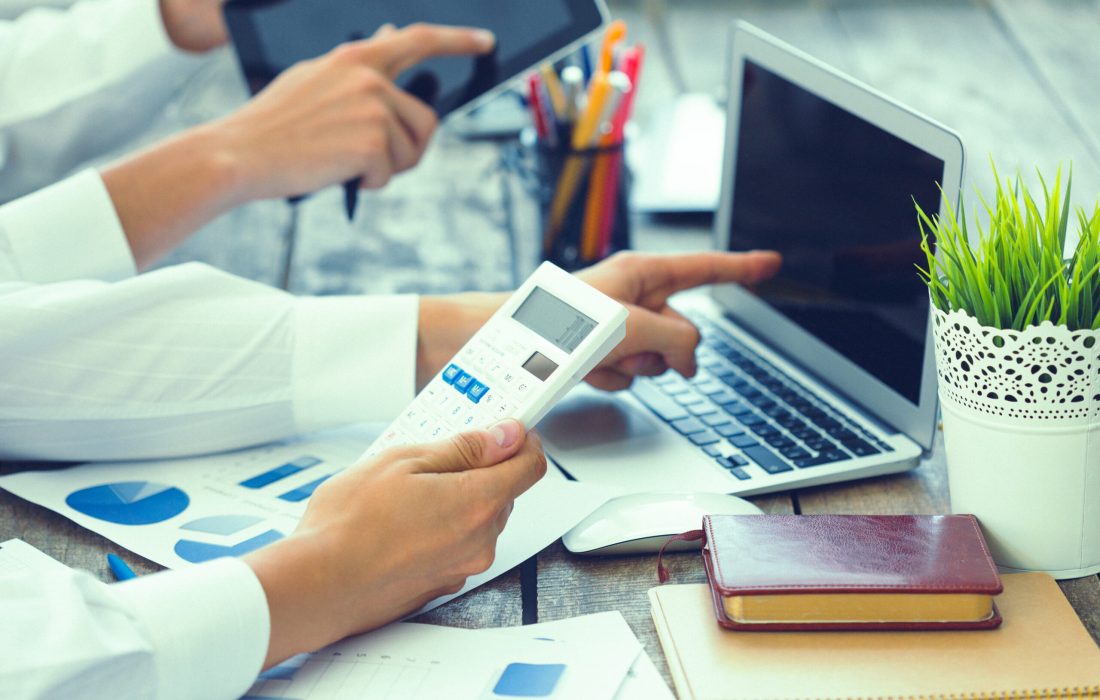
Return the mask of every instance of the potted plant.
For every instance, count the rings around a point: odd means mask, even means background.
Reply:
[[[1021,181],[1002,181],[994,166],[996,188],[992,202],[981,199],[987,224],[969,228],[963,205],[943,218],[918,210],[928,268],[919,270],[930,291],[939,392],[944,430],[952,511],[974,513],[980,520],[997,563],[1006,569],[1046,571],[1061,579],[1100,572],[1100,203],[1089,214],[1083,207],[1070,213],[1070,172],[1063,195],[1060,168],[1050,188],[1040,174],[1043,196],[1038,202]],[[1072,229],[1076,236],[1070,257],[1065,257],[1067,235]]]

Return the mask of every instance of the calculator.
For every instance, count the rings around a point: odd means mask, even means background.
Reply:
[[[471,338],[441,372],[434,377],[362,456],[370,458],[388,447],[439,440],[464,431],[485,428],[507,417],[516,418],[530,429],[624,338],[627,310],[623,306],[550,262],[544,262]]]

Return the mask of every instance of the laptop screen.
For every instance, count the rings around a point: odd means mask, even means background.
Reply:
[[[776,310],[912,402],[919,403],[928,307],[927,292],[914,267],[923,261],[914,199],[927,212],[938,212],[944,161],[746,59],[744,69],[729,241],[731,250],[776,249],[785,259],[778,275],[752,291]]]

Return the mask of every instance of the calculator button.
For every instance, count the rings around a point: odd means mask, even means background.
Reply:
[[[454,364],[450,364],[443,372],[442,377],[443,381],[449,384],[453,384],[454,382],[462,372],[461,368]]]
[[[460,373],[453,382],[453,387],[461,393],[465,393],[471,384],[475,380],[473,376],[461,370]]]
[[[467,391],[467,397],[475,404],[479,403],[488,391],[490,387],[480,382],[475,380],[470,386]]]

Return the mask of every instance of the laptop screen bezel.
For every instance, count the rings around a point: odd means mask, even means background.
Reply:
[[[746,23],[737,21],[731,28],[726,136],[720,203],[715,219],[714,240],[717,250],[729,249],[744,67],[746,59],[942,160],[945,166],[940,215],[957,202],[963,176],[964,150],[960,136],[950,129]],[[755,295],[736,285],[720,285],[711,289],[712,296],[736,322],[799,364],[812,370],[812,374],[882,421],[904,433],[924,448],[930,449],[935,433],[937,394],[934,353],[931,337],[931,313],[927,325],[918,404],[914,403],[805,330]]]

